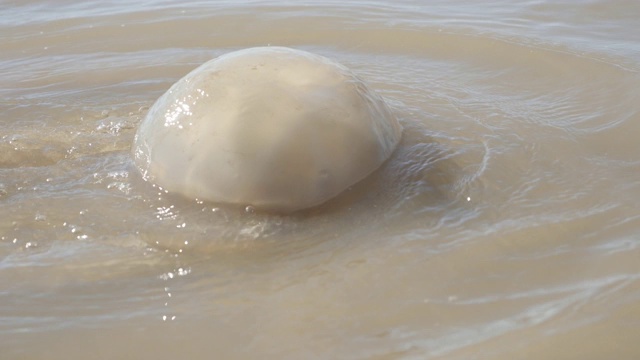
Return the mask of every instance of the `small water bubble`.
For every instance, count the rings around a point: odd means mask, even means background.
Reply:
[[[47,219],[45,215],[40,213],[36,213],[34,220],[37,221],[45,221]]]
[[[166,281],[174,278],[174,273],[172,272],[168,272],[160,275],[159,278]],[[167,288],[165,288],[165,292],[167,292]]]
[[[253,214],[255,212],[255,208],[252,206],[250,205],[245,207],[245,212],[248,213]]]
[[[28,249],[34,247],[34,248],[37,247],[37,243],[33,242],[28,242],[26,243],[25,244],[25,248]]]

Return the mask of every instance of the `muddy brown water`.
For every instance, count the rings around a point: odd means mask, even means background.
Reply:
[[[640,30],[640,3],[633,1],[318,1],[146,1],[133,5],[124,1],[0,1],[0,358],[5,359],[561,359],[640,359]],[[385,98],[405,129],[402,141],[390,160],[371,176],[320,208],[291,215],[260,214],[180,198],[145,183],[132,165],[130,150],[135,130],[151,105],[170,85],[203,62],[232,50],[272,44],[297,48],[327,56],[349,67]]]

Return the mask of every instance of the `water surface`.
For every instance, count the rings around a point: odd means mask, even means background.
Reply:
[[[635,359],[640,357],[640,148],[640,3],[633,1],[412,1],[140,1],[26,1],[0,1],[0,265],[0,346],[6,359],[138,358],[143,359],[316,359]],[[325,55],[349,67],[385,98],[405,128],[399,148],[378,172],[321,208],[289,216],[252,213],[175,197],[144,182],[131,163],[130,150],[135,130],[151,105],[174,82],[205,61],[238,48],[268,45],[288,46]]]

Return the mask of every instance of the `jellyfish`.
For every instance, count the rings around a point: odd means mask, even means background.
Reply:
[[[144,179],[166,190],[186,197],[215,203],[247,206],[266,211],[291,212],[320,205],[367,177],[390,157],[401,137],[402,127],[383,99],[346,67],[322,56],[291,48],[270,46],[252,48],[231,52],[206,62],[176,82],[151,107],[136,132],[132,150],[134,161]]]

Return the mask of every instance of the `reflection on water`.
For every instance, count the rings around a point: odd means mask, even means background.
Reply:
[[[151,1],[133,5],[120,2],[6,2],[0,21],[1,114],[0,154],[0,345],[8,358],[78,359],[91,357],[186,358],[350,358],[632,359],[640,356],[637,340],[640,263],[638,150],[640,45],[637,40],[639,4],[624,1],[579,3],[490,1],[479,5],[463,1],[405,2],[247,2],[186,3]],[[134,131],[156,98],[179,78],[210,58],[240,48],[267,44],[290,46],[328,56],[351,68],[385,98],[406,129],[398,149],[381,169],[327,204],[289,216],[268,214],[186,200],[143,182],[133,166],[129,153]]]

